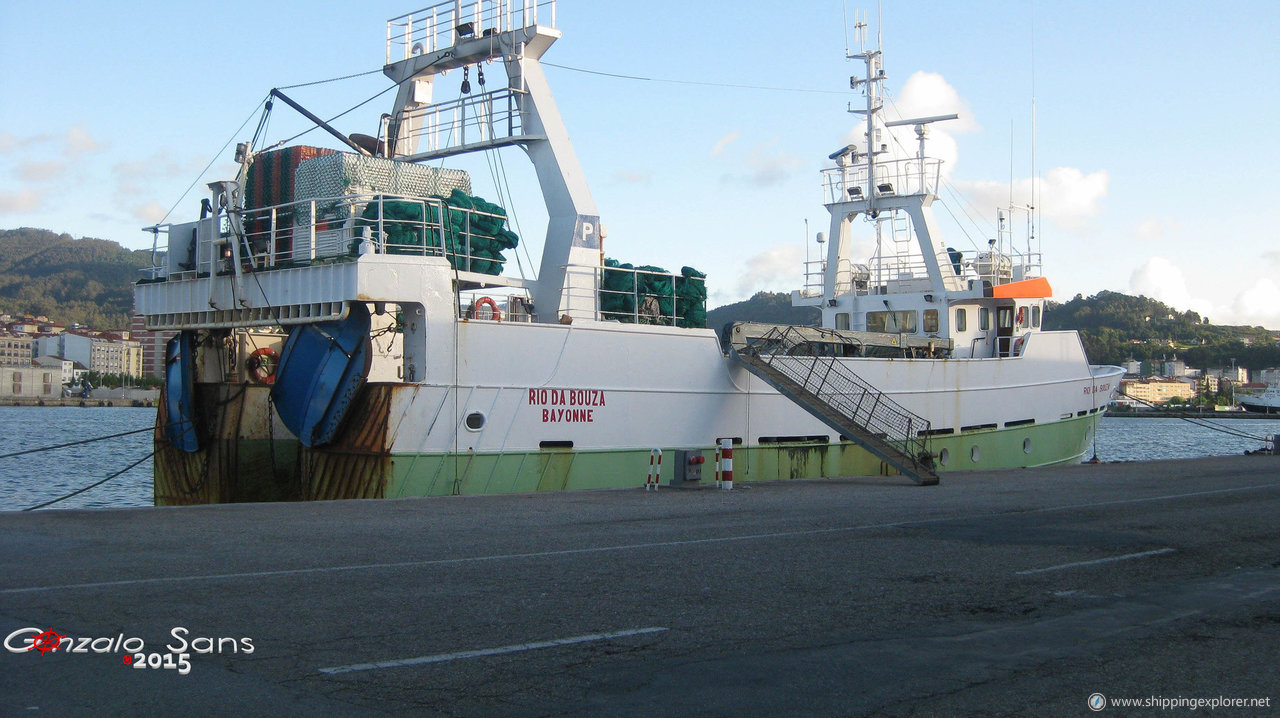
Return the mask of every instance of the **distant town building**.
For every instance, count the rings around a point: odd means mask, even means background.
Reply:
[[[103,333],[95,335],[77,332],[67,332],[62,334],[39,337],[37,345],[39,356],[53,356],[67,359],[85,366],[90,370],[104,374],[115,374],[142,377],[143,348],[140,342],[120,338],[116,335]]]
[[[0,334],[0,366],[11,367],[31,367],[33,356],[33,339],[29,336],[10,334]]]
[[[1222,377],[1236,383],[1245,383],[1249,381],[1249,371],[1244,367],[1234,366],[1229,368],[1225,368],[1221,370]]]
[[[64,385],[68,384],[78,379],[75,362],[54,356],[41,356],[34,360],[35,365],[37,366],[55,370],[58,374],[60,383]],[[80,374],[88,370],[81,370]]]
[[[1185,362],[1177,359],[1176,354],[1173,359],[1164,361],[1163,364],[1161,374],[1166,377],[1182,377],[1187,375],[1187,368]]]
[[[1260,382],[1267,384],[1275,384],[1280,383],[1280,368],[1267,368],[1259,371],[1256,378]]]
[[[1121,393],[1145,403],[1154,404],[1164,404],[1175,398],[1184,400],[1192,398],[1196,393],[1194,383],[1183,380],[1161,379],[1146,379],[1142,380],[1121,380],[1120,389]]]
[[[1140,376],[1142,373],[1142,362],[1135,359],[1130,359],[1124,362],[1123,367],[1127,375]]]
[[[142,373],[138,376],[149,376],[163,378],[165,369],[165,347],[167,342],[178,333],[173,330],[168,330],[157,332],[148,331],[145,327],[142,315],[135,315],[132,320],[130,331],[131,338],[139,342],[142,348]]]
[[[60,398],[62,387],[59,371],[47,367],[29,367],[24,368],[8,367],[0,367],[0,399],[13,398]]]
[[[1203,393],[1210,394],[1215,394],[1219,393],[1223,385],[1220,375],[1207,374],[1207,373],[1200,377],[1199,382]]]

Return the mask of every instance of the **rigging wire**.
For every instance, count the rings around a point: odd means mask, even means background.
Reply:
[[[296,84],[277,88],[278,89],[292,89],[306,87],[360,77],[384,72],[381,68],[372,70],[329,79]]]
[[[251,120],[266,100],[256,105],[245,120],[226,142],[213,156],[208,163],[171,207],[157,224],[163,224],[196,185],[200,181],[226,149],[233,143],[238,135]]]
[[[1240,438],[1257,440],[1266,444],[1273,443],[1269,437],[1263,437],[1228,428],[1190,415],[1183,412],[1171,418],[1178,418],[1203,428]],[[1162,406],[1127,394],[1123,394],[1129,399],[1153,408],[1163,408]]]
[[[380,97],[390,91],[397,88],[401,83],[396,83],[380,91],[363,101],[334,116],[327,119],[325,123],[330,123],[354,111]],[[275,143],[272,147],[276,147],[284,145],[293,141],[319,128],[319,126],[313,126],[293,136]]]
[[[46,502],[22,509],[22,511],[31,511],[46,507],[85,492],[121,475],[132,469],[153,456],[156,452],[154,450],[128,466],[101,480],[89,485],[76,490],[65,495]]]
[[[822,94],[844,95],[846,91],[823,90],[817,89],[795,88],[710,82],[647,77],[598,71],[547,62],[543,60],[541,65],[594,75],[624,79],[671,84],[678,84],[700,86],[787,92]]]
[[[87,439],[56,445],[24,450],[0,455],[0,459],[4,459],[28,454],[37,453],[80,445],[91,443],[108,439],[116,438],[149,431],[156,431],[155,425],[140,429]]]

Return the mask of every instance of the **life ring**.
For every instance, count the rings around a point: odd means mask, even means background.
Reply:
[[[487,296],[477,299],[473,306],[473,317],[477,316],[479,307],[486,305],[491,309],[493,320],[501,320],[501,313],[495,300]]]
[[[258,383],[270,385],[274,383],[276,369],[279,362],[279,354],[274,348],[264,347],[256,350],[249,356],[245,363],[245,367],[252,379]]]
[[[1024,324],[1026,317],[1026,307],[1019,307],[1017,313],[1016,324],[1020,325]]]

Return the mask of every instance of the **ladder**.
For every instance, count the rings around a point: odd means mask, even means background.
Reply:
[[[842,336],[839,332],[808,327],[774,327],[759,336],[733,343],[732,354],[752,372],[845,438],[857,444],[920,485],[937,485],[939,481],[928,445],[930,422],[912,413],[857,376],[847,363],[840,361],[839,346],[853,344],[855,340]],[[735,338],[743,333],[735,331]]]

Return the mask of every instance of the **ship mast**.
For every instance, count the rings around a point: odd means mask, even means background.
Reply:
[[[937,234],[929,207],[935,199],[940,162],[925,157],[925,141],[930,123],[959,118],[955,114],[906,119],[887,122],[877,119],[884,108],[883,83],[887,78],[877,35],[877,47],[868,50],[866,40],[868,24],[865,16],[855,18],[854,31],[860,50],[855,54],[846,53],[847,59],[863,61],[864,77],[850,77],[850,89],[864,91],[866,100],[863,108],[849,108],[848,112],[865,116],[865,149],[853,143],[830,155],[836,163],[836,169],[826,171],[827,207],[831,215],[831,229],[823,291],[824,311],[849,310],[842,298],[850,294],[848,274],[851,248],[849,223],[860,213],[879,224],[883,212],[905,213],[909,218],[932,291],[939,294],[960,289],[957,278],[943,273],[937,257],[943,248],[935,245]],[[878,157],[889,152],[888,145],[880,140],[881,129],[914,124],[919,144],[916,158],[883,162]],[[896,240],[902,233],[896,224],[892,230]]]

